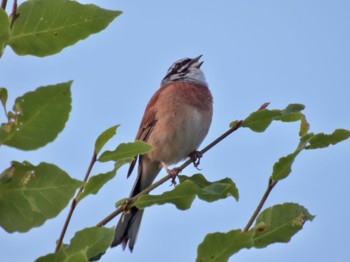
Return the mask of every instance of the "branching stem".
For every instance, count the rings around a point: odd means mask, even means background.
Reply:
[[[19,13],[17,11],[17,0],[14,0],[12,8],[11,16],[10,27],[12,28],[13,25],[15,21],[19,16]]]
[[[92,169],[96,161],[97,158],[97,154],[95,150],[86,173],[83,182],[84,182],[82,186],[81,186],[76,194],[76,195],[72,201],[69,212],[67,216],[63,227],[59,238],[57,241],[56,245],[55,252],[58,252],[61,246],[66,232],[72,216],[76,206],[78,202],[78,199],[83,190],[86,183],[88,179]]]
[[[248,222],[243,231],[244,232],[248,232],[256,218],[259,214],[270,193],[278,181],[273,180],[271,177],[269,179],[268,186],[258,205],[255,210]]]

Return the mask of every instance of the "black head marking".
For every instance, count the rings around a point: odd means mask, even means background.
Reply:
[[[184,58],[177,61],[169,67],[169,68],[165,77],[166,78],[170,76],[170,75],[181,74],[185,74],[186,70],[188,69],[188,65],[189,65],[192,59],[188,58]]]
[[[163,80],[164,81],[168,79],[171,80],[181,79],[181,77],[185,77],[187,73],[191,70],[194,70],[199,69],[203,62],[199,62],[199,59],[203,56],[201,55],[191,59],[193,58],[184,58],[179,60],[172,64],[172,65],[168,70],[166,75]]]

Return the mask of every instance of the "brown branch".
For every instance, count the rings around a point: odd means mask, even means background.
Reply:
[[[248,232],[248,231],[252,225],[256,218],[259,214],[270,193],[278,181],[273,180],[271,176],[269,179],[268,186],[263,196],[255,210],[248,222],[243,231],[244,232]]]
[[[277,181],[273,181],[271,177],[270,178],[268,184],[267,190],[265,192],[257,207],[249,220],[243,231],[243,232],[247,232],[250,228],[253,223],[260,212],[270,193],[273,188],[277,183]],[[269,104],[269,102],[267,102],[265,103],[259,107],[258,111],[265,109]]]
[[[111,213],[97,224],[96,226],[103,226],[109,222],[113,219],[118,215],[129,208],[140,196],[147,194],[154,189],[170,179],[174,178],[170,173],[164,177],[145,189],[135,196],[131,198],[129,198],[125,204],[117,209]],[[239,120],[229,129],[208,145],[198,152],[202,155],[224,139],[229,135],[234,132],[242,126],[244,120]],[[181,166],[173,168],[172,171],[179,173],[194,161],[190,158],[181,165]],[[269,101],[259,107],[258,111],[266,108],[269,105]]]
[[[57,241],[56,245],[55,252],[58,252],[61,246],[66,232],[72,216],[76,206],[78,202],[78,198],[82,192],[86,183],[88,179],[94,164],[95,164],[97,158],[97,154],[95,150],[94,151],[94,152],[88,168],[83,181],[84,182],[82,186],[80,187],[73,200],[72,201],[71,206],[69,212],[67,216],[63,227],[59,238]]]
[[[259,111],[267,108],[270,103],[271,102],[266,102],[260,106],[258,110]]]
[[[12,8],[11,16],[10,27],[12,28],[13,25],[15,21],[19,16],[19,13],[17,11],[17,0],[14,0]]]
[[[118,208],[102,220],[95,226],[101,227],[102,226],[103,226],[113,219],[118,215],[124,211],[128,209],[128,207],[136,201],[140,196],[145,195],[151,191],[165,182],[172,178],[173,177],[169,174],[164,177],[142,191],[138,194],[133,197],[128,199],[126,203],[122,206]],[[180,168],[183,167],[186,164],[186,166],[190,164],[192,162],[190,161],[186,161]],[[190,163],[187,164],[187,162],[188,162]],[[180,171],[180,169],[179,168],[179,173]]]
[[[5,10],[6,9],[7,1],[8,0],[2,0],[1,4],[1,8]]]

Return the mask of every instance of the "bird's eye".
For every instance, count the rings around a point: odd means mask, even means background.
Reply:
[[[188,65],[192,60],[188,58],[184,58],[184,59],[178,61],[171,66],[168,70],[167,76],[171,75],[172,74],[184,73],[188,68]]]

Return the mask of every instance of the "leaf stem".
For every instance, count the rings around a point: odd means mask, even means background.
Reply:
[[[56,245],[55,252],[58,252],[61,246],[66,232],[72,216],[76,206],[78,202],[78,199],[83,190],[86,183],[88,179],[92,169],[97,159],[97,154],[95,150],[94,149],[93,155],[86,173],[83,182],[84,182],[82,186],[79,189],[71,203],[70,209],[65,221],[64,225],[62,229],[61,233]]]
[[[256,218],[259,214],[269,195],[272,190],[277,183],[278,182],[277,180],[273,180],[271,176],[269,179],[268,186],[258,205],[255,210],[248,222],[243,231],[244,232],[248,232],[249,230]]]
[[[128,199],[126,203],[122,206],[118,208],[103,219],[96,226],[103,226],[109,222],[122,212],[128,209],[130,205],[131,205],[141,196],[147,194],[151,191],[165,182],[173,178],[171,174],[168,174],[142,191],[134,197]],[[239,120],[229,129],[208,145],[198,152],[203,155],[209,150],[224,139],[229,135],[234,132],[242,126],[244,120]],[[181,165],[181,166],[173,168],[171,171],[178,173],[180,172],[193,162],[191,158],[190,158]],[[265,109],[269,104],[268,102],[260,106],[258,110]]]

